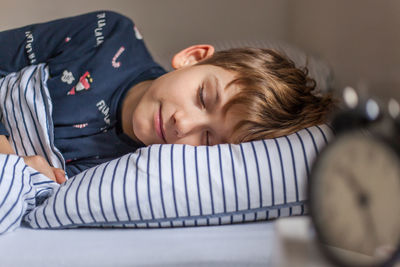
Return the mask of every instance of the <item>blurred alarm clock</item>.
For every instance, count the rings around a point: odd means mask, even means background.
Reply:
[[[325,255],[334,263],[341,266],[390,266],[399,261],[400,243],[400,122],[399,116],[400,112],[398,101],[392,99],[383,105],[373,98],[361,99],[353,88],[348,87],[343,90],[343,99],[346,107],[333,117],[332,126],[336,136],[323,150],[317,158],[312,168],[308,188],[310,214],[315,230],[317,241]]]

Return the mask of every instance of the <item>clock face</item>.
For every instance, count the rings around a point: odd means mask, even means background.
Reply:
[[[310,205],[312,217],[319,237],[329,251],[329,254],[341,262],[351,265],[374,265],[385,261],[391,258],[400,245],[400,160],[395,150],[386,143],[370,135],[363,134],[359,132],[352,132],[339,137],[320,156],[314,167],[310,185]]]

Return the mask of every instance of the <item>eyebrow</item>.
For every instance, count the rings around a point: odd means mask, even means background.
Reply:
[[[213,83],[215,87],[216,95],[214,104],[214,108],[216,108],[220,102],[221,100],[220,92],[222,89],[220,82],[216,75],[213,74],[212,77]],[[228,141],[229,137],[221,136],[220,136],[219,140],[221,144],[228,143],[229,143]],[[227,87],[223,88],[226,89]]]

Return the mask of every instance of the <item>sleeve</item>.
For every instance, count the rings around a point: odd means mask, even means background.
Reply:
[[[78,160],[66,163],[66,172],[68,177],[71,177],[76,175],[86,170],[101,164],[112,160],[116,158],[109,157],[107,158],[95,158]]]
[[[9,134],[4,125],[0,122],[0,135],[10,136],[9,135]]]
[[[83,53],[100,46],[104,39],[104,36],[109,33],[104,31],[111,31],[116,29],[113,27],[105,27],[106,23],[116,27],[121,20],[130,21],[129,19],[119,14],[108,11],[100,11],[72,17],[56,20],[44,23],[30,25],[15,29],[0,32],[0,76],[4,76],[11,72],[15,72],[29,65],[42,63],[46,63],[56,58],[59,60],[70,60],[78,57]]]
[[[3,123],[0,122],[0,135],[10,136],[9,135],[9,134],[7,130],[6,131],[6,127],[4,127]]]

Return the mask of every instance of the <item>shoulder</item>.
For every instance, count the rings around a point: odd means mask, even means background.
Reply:
[[[85,25],[88,23],[94,23],[99,25],[100,26],[110,25],[117,24],[128,25],[132,25],[133,23],[132,19],[120,13],[114,11],[106,10],[98,10],[100,11],[95,11],[87,13],[75,15],[73,16],[60,19],[57,21],[62,21],[75,22],[80,24]]]
[[[115,22],[122,23],[133,24],[133,23],[132,19],[120,13],[114,11],[108,10],[102,10],[90,13],[88,13],[100,20],[102,19],[109,22]]]

